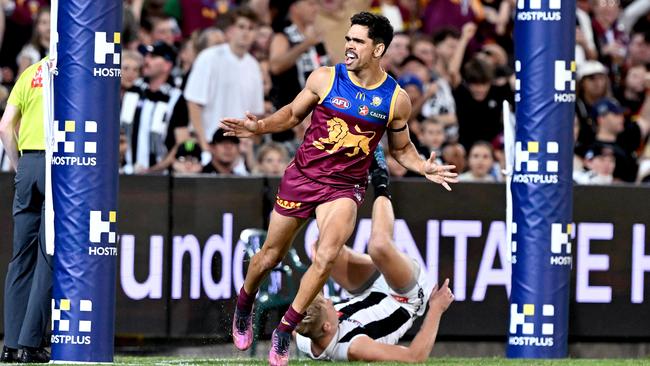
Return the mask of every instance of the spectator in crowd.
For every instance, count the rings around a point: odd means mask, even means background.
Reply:
[[[315,22],[319,7],[317,0],[287,0],[283,2],[288,10],[288,17],[286,21],[278,20],[276,27],[276,32],[271,42],[269,63],[273,86],[271,90],[271,100],[276,110],[290,103],[304,87],[307,79],[311,72],[322,66],[330,65],[331,61],[322,39],[323,31],[316,28]],[[295,138],[292,129],[284,132],[272,134],[272,139],[279,141],[286,141]]]
[[[151,31],[151,40],[152,44],[158,42],[164,42],[170,46],[174,46],[175,44],[176,37],[179,31],[178,26],[175,19],[169,16],[164,16],[162,17],[152,17],[150,20],[152,26]]]
[[[420,144],[423,149],[424,147],[424,156],[429,156],[431,152],[435,152],[440,159],[442,158],[442,147],[446,140],[443,123],[434,118],[424,119],[421,125]]]
[[[637,65],[645,65],[650,64],[650,28],[647,28],[642,31],[636,31],[632,33],[629,46],[627,52],[626,66],[631,67]]]
[[[395,32],[404,32],[406,28],[400,7],[398,5],[398,0],[374,0],[371,5],[371,11],[374,13],[380,14],[386,17],[389,21]]]
[[[132,90],[136,81],[141,77],[141,69],[145,60],[140,53],[130,50],[123,50],[121,56],[121,95],[123,96],[126,91]]]
[[[485,141],[478,141],[473,144],[470,150],[468,161],[469,170],[466,172],[459,175],[459,180],[462,182],[496,182],[495,176],[491,175],[494,165],[493,149],[491,144]]]
[[[284,172],[289,162],[288,152],[284,145],[274,142],[268,142],[260,147],[257,153],[257,165],[254,173],[266,176],[281,176]]]
[[[587,171],[577,172],[574,169],[573,178],[574,182],[579,184],[602,185],[611,184],[615,182],[613,173],[614,173],[616,162],[614,150],[611,146],[597,143],[588,149],[584,161]]]
[[[26,68],[44,58],[49,53],[50,37],[50,9],[47,7],[41,7],[38,12],[35,22],[31,40],[20,52],[17,57],[18,74],[21,74]]]
[[[624,110],[616,100],[612,98],[604,98],[595,103],[593,109],[594,119],[597,125],[596,142],[609,147],[613,150],[616,161],[616,167],[613,178],[628,182],[635,182],[637,175],[637,171],[636,152],[641,142],[645,140],[650,130],[650,102],[646,101],[642,109],[642,114],[635,123],[631,123],[625,124],[624,114]]]
[[[198,143],[195,139],[188,139],[181,143],[177,146],[173,162],[171,166],[173,175],[185,175],[198,174],[202,172],[203,168],[201,164],[201,149]]]
[[[483,6],[479,0],[462,1],[450,0],[430,0],[427,5],[423,13],[423,31],[427,34],[432,34],[444,28],[451,28],[460,29],[466,24],[470,22],[480,23],[484,18],[484,11]]]
[[[207,48],[214,46],[220,45],[227,42],[225,33],[221,29],[214,27],[209,27],[200,32],[196,41],[196,53],[197,55]]]
[[[202,170],[202,173],[209,174],[245,176],[249,174],[243,159],[240,154],[240,139],[234,136],[224,136],[224,129],[218,129],[214,134],[211,144],[209,146],[212,158],[209,164],[205,165]]]
[[[176,0],[177,5],[177,9],[171,11],[171,3],[175,1],[168,1],[168,13],[176,12],[180,12],[180,23],[183,37],[190,37],[191,34],[196,31],[201,31],[212,26],[223,11],[225,9],[219,9],[219,5],[220,1],[188,0]]]
[[[387,73],[393,77],[397,77],[401,72],[400,66],[409,54],[410,44],[410,37],[404,33],[395,33],[394,37],[382,60],[382,67]]]
[[[595,122],[592,118],[592,110],[595,102],[610,94],[609,80],[607,76],[608,72],[607,68],[601,63],[597,61],[586,61],[577,68],[577,79],[578,83],[577,88],[576,113],[580,121],[580,135],[577,142],[577,148],[584,155],[585,148],[593,143],[596,130],[596,126]]]
[[[44,349],[45,333],[50,315],[50,306],[52,283],[52,257],[46,253],[44,222],[45,204],[45,144],[42,67],[47,60],[44,59],[26,69],[20,76],[10,95],[6,109],[0,121],[0,139],[16,172],[13,211],[14,225],[12,254],[7,271],[4,295],[4,345],[0,358],[1,363],[47,363],[50,359],[49,353]],[[23,351],[18,354],[19,347]]]
[[[418,36],[413,40],[412,45],[411,54],[423,61],[429,70],[433,70],[435,66],[436,56],[435,52],[435,47],[430,37],[426,36]]]
[[[210,150],[207,142],[210,136],[214,135],[218,128],[219,121],[226,116],[239,115],[247,113],[262,115],[264,111],[263,78],[260,65],[249,52],[255,39],[255,30],[257,26],[257,19],[253,10],[242,7],[228,13],[225,20],[228,43],[207,48],[198,55],[188,79],[184,94],[188,102],[191,122],[201,147],[205,151]],[[204,156],[203,161],[208,160]]]
[[[333,64],[343,62],[345,48],[344,46],[346,34],[352,15],[364,10],[368,10],[369,0],[328,0],[326,1],[320,1],[320,9],[317,13],[315,24],[316,29],[328,31],[323,33],[323,40],[325,47],[332,59]]]
[[[454,142],[456,143],[450,143],[444,146],[442,150],[442,159],[445,164],[455,165],[457,173],[461,173],[465,171],[466,161],[466,151],[464,147],[460,143]]]
[[[592,12],[591,0],[577,0],[576,17],[577,22],[576,35],[576,62],[579,64],[587,60],[596,60],[598,57],[598,53],[596,47],[592,25],[592,20],[590,16]]]
[[[622,84],[614,93],[616,98],[621,104],[625,110],[626,121],[631,121],[638,116],[645,98],[645,89],[646,91],[645,79],[647,71],[645,65],[637,65],[629,68],[625,74]]]
[[[463,29],[461,39],[450,64],[451,77],[454,97],[457,104],[463,107],[456,110],[459,127],[459,141],[467,150],[476,142],[481,140],[491,141],[503,131],[502,116],[502,103],[506,100],[513,102],[513,91],[509,84],[499,86],[493,84],[495,71],[493,65],[480,58],[474,57],[463,66],[464,74],[461,78],[460,71],[464,50],[476,31],[476,26],[469,22]]]
[[[626,52],[627,38],[625,33],[617,25],[617,20],[620,13],[620,0],[609,0],[607,1],[594,1],[592,5],[593,15],[592,24],[596,48],[598,52],[600,61],[609,68],[610,72],[616,73],[619,72],[625,58]]]
[[[444,28],[433,35],[433,41],[436,51],[436,60],[435,71],[441,78],[445,78],[447,81],[451,81],[451,78],[449,70],[449,66],[457,48],[461,35],[457,29],[453,28]]]
[[[197,54],[196,47],[196,40],[191,38],[183,42],[181,46],[178,59],[178,63],[179,63],[175,69],[176,70],[175,74],[176,78],[180,78],[180,80],[174,80],[174,84],[182,90],[184,90],[193,64],[196,58]]]
[[[125,173],[144,173],[149,168],[164,160],[177,141],[183,141],[188,135],[188,125],[189,117],[187,105],[182,95],[182,91],[169,83],[169,79],[176,57],[176,51],[166,43],[159,41],[147,48],[147,53],[144,59],[143,74],[144,78],[136,81],[131,91],[126,93],[123,99],[121,115],[121,124],[125,129],[129,144],[127,151]]]
[[[32,35],[35,22],[41,8],[49,6],[49,0],[32,0],[28,1],[0,1],[0,5],[3,9],[4,29],[0,52],[0,63],[2,74],[2,83],[8,86],[13,85],[17,72],[16,57],[23,47],[29,42]]]

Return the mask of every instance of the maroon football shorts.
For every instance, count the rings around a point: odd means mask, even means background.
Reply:
[[[365,193],[365,186],[356,185],[352,186],[339,186],[335,187],[331,185],[320,183],[305,176],[295,167],[295,163],[292,162],[286,170],[279,187],[274,208],[276,212],[284,216],[303,218],[308,218],[314,215],[316,207],[321,204],[341,198],[351,198],[359,207],[363,201]]]

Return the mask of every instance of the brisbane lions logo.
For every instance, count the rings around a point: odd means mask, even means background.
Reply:
[[[342,148],[353,148],[353,151],[345,154],[349,157],[356,155],[361,151],[366,155],[370,155],[370,141],[377,133],[373,131],[368,132],[362,131],[355,124],[354,129],[358,134],[351,133],[346,122],[339,118],[335,117],[327,121],[328,129],[328,138],[319,138],[318,141],[314,141],[312,145],[321,150],[325,150],[324,144],[334,144],[331,148],[326,150],[330,155]]]

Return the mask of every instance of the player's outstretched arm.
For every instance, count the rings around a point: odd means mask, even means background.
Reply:
[[[397,97],[394,116],[393,120],[389,124],[388,135],[389,149],[390,153],[401,165],[410,170],[425,176],[428,179],[436,183],[443,185],[446,190],[452,190],[448,183],[457,183],[457,173],[450,171],[456,168],[454,165],[439,165],[435,163],[435,154],[432,154],[428,160],[423,160],[418,153],[410,138],[408,127],[408,122],[411,112],[411,105],[409,97],[402,88]]]
[[[440,289],[434,288],[429,301],[429,310],[421,327],[416,336],[408,347],[396,345],[383,344],[375,341],[366,335],[355,338],[348,349],[348,358],[352,361],[389,361],[419,363],[424,362],[429,356],[433,348],[437,334],[441,316],[455,298],[448,286],[449,280],[447,278]]]
[[[233,118],[224,118],[221,122],[221,126],[226,131],[225,135],[230,136],[235,136],[244,138],[262,134],[280,132],[290,129],[302,122],[319,102],[321,96],[325,93],[330,81],[331,71],[329,67],[320,67],[311,74],[307,80],[305,87],[296,97],[291,103],[283,107],[268,117],[259,120],[252,113],[247,113],[244,119]]]

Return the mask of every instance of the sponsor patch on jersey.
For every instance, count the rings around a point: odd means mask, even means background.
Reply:
[[[333,105],[337,108],[346,110],[350,108],[351,107],[351,103],[346,99],[342,97],[336,97],[332,98],[331,103]]]
[[[364,116],[368,115],[369,111],[369,108],[365,105],[360,105],[358,109],[358,114],[362,116]]]

